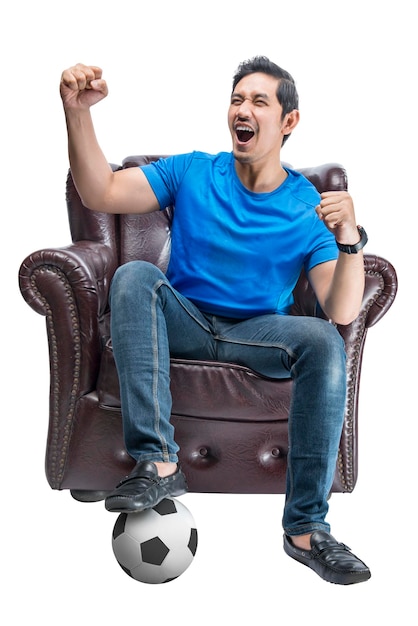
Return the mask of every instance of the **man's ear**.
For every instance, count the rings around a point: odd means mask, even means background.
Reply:
[[[282,123],[282,129],[283,135],[288,135],[292,132],[299,122],[300,116],[299,110],[295,109],[288,113],[285,117]]]

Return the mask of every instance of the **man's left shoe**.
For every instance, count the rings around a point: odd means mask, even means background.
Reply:
[[[337,542],[332,535],[324,531],[314,531],[310,538],[311,546],[311,550],[303,550],[295,546],[289,536],[284,535],[284,551],[291,557],[314,570],[320,577],[329,582],[337,584],[346,585],[362,582],[368,580],[371,576],[370,570],[359,558],[355,556],[345,544]]]

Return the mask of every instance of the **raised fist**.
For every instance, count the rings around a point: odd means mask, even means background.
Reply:
[[[82,64],[78,64],[63,71],[60,83],[60,93],[63,103],[65,109],[82,109],[88,108],[95,104],[107,96],[108,92],[106,81],[102,79],[102,69],[96,66],[87,66]]]

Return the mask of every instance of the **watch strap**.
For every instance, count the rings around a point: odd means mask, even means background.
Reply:
[[[360,241],[354,245],[342,244],[336,241],[337,246],[339,250],[347,254],[355,254],[363,248],[367,244],[368,238],[367,234],[364,228],[360,226],[357,226],[358,231],[360,236]]]

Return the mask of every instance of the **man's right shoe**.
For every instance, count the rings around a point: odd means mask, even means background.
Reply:
[[[137,462],[137,464],[129,475],[119,483],[115,490],[109,493],[105,500],[105,507],[109,512],[130,513],[139,512],[153,507],[166,497],[173,497],[181,495],[187,492],[187,485],[185,477],[180,468],[173,474],[166,477],[159,477],[156,465],[150,461]]]

